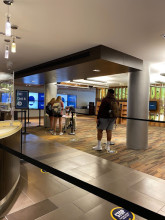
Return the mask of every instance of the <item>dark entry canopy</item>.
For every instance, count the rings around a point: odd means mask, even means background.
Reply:
[[[143,61],[139,59],[121,52],[115,50],[102,45],[101,45],[79,52],[57,59],[41,64],[19,71],[14,74],[16,79],[33,75],[38,78],[41,84],[52,82],[58,82],[76,79],[83,79],[88,77],[92,77],[110,75],[123,73],[132,72],[138,70],[142,70],[143,66]],[[93,71],[97,69],[99,71]]]

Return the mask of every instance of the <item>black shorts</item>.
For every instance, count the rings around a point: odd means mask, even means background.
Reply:
[[[59,118],[63,116],[60,114],[58,115],[54,115],[55,118]]]
[[[49,117],[53,117],[54,116],[53,113],[49,113]]]

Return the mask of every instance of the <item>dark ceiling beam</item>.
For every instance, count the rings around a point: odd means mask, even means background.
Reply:
[[[93,60],[94,62],[92,63],[96,64],[100,61],[105,61],[110,64],[108,66],[108,71],[106,75],[113,73],[112,74],[124,73],[125,72],[137,70],[142,70],[143,66],[143,61],[139,59],[129,55],[102,45],[101,45],[91,48],[60,58],[40,64],[26,69],[15,72],[15,77],[16,79],[36,74],[41,73],[49,72],[55,70],[60,70],[60,76],[65,75],[62,77],[64,80],[67,71],[69,76],[69,70],[71,67],[71,72],[74,68],[77,71],[78,68],[75,68],[81,66],[80,73],[82,73],[84,69],[85,70],[87,74],[92,71],[91,70],[91,64]],[[58,80],[62,81],[62,78]],[[75,74],[76,75],[78,72],[75,73]],[[86,70],[89,69],[89,71]]]

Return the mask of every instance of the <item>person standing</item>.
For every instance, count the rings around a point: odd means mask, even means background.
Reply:
[[[63,135],[62,128],[62,119],[64,107],[64,104],[63,104],[61,96],[58,96],[53,106],[54,116],[54,130],[53,134],[56,135],[56,129],[58,118],[59,120],[59,135]]]
[[[54,120],[53,110],[53,106],[56,100],[54,99],[56,98],[52,98],[48,103],[46,106],[46,112],[49,116],[50,124],[50,131],[52,134],[53,130]]]
[[[108,151],[106,152],[110,152],[110,147],[112,135],[113,126],[114,126],[116,120],[116,116],[112,114],[113,110],[113,106],[115,102],[117,107],[119,110],[119,104],[114,95],[114,90],[112,89],[108,89],[108,92],[106,97],[102,100],[98,113],[96,122],[97,124],[97,139],[98,143],[97,146],[93,147],[94,150],[98,150],[98,151],[102,150],[101,142],[103,134],[103,130],[106,130],[107,136],[107,141],[105,149]]]

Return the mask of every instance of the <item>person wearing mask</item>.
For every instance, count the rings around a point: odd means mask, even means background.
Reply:
[[[62,128],[62,119],[64,107],[64,104],[63,104],[61,96],[58,96],[53,106],[54,118],[54,130],[53,135],[56,135],[56,130],[57,122],[59,119],[59,135],[63,135]]]
[[[107,136],[107,143],[105,149],[108,151],[106,152],[111,152],[110,148],[112,135],[113,126],[114,126],[117,116],[115,115],[119,114],[119,104],[114,95],[114,90],[112,89],[108,89],[108,92],[106,97],[102,100],[98,113],[96,122],[97,124],[97,139],[98,143],[97,146],[93,147],[94,150],[98,150],[98,151],[102,150],[101,142],[103,134],[103,130],[106,130]],[[114,111],[114,115],[113,113]]]

